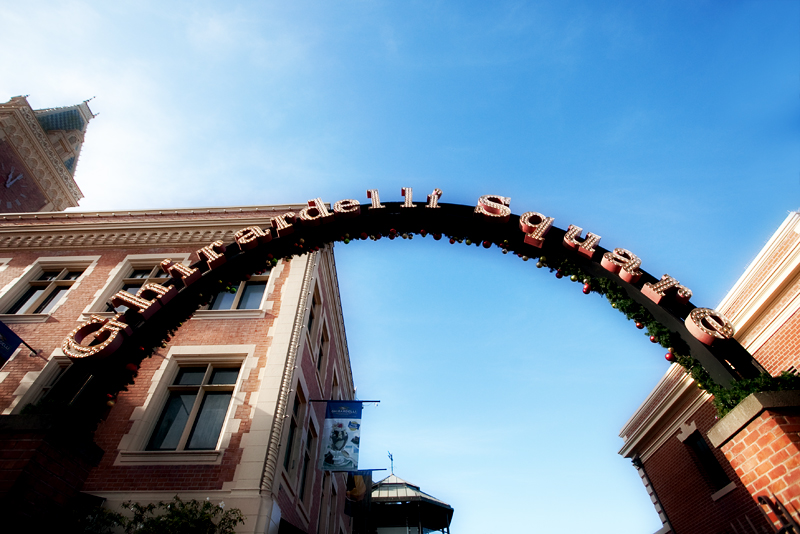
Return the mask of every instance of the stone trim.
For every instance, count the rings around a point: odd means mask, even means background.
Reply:
[[[751,394],[713,426],[709,431],[707,435],[712,445],[718,448],[723,445],[764,411],[769,409],[795,407],[800,406],[800,391],[777,391],[773,392],[763,392]]]
[[[271,492],[277,468],[283,429],[286,417],[289,398],[297,360],[297,354],[300,344],[300,336],[303,329],[304,319],[314,271],[319,254],[315,252],[310,252],[308,257],[303,277],[298,304],[296,310],[286,361],[284,367],[276,405],[276,410],[272,422],[260,488],[261,492],[269,494]]]

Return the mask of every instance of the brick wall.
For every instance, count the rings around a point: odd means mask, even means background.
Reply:
[[[242,437],[250,430],[251,396],[260,389],[259,373],[267,364],[266,354],[271,342],[269,330],[280,311],[282,289],[291,271],[291,264],[286,264],[283,269],[273,291],[267,299],[274,303],[271,312],[263,319],[190,320],[178,330],[168,346],[159,350],[150,358],[143,361],[133,386],[118,396],[116,405],[107,418],[99,427],[95,436],[96,443],[107,452],[100,465],[92,471],[84,487],[87,492],[122,491],[182,491],[222,489],[224,483],[232,480],[243,451],[240,447]],[[160,367],[171,346],[216,345],[225,344],[256,344],[257,364],[243,380],[241,390],[245,395],[244,403],[237,408],[234,417],[240,421],[238,430],[234,433],[219,465],[125,466],[113,465],[119,451],[120,440],[132,429],[131,415],[136,408],[144,405],[153,376]]]
[[[32,532],[40,528],[51,527],[45,523],[51,518],[68,515],[68,508],[78,494],[91,468],[102,452],[93,444],[72,439],[50,419],[36,416],[5,416],[0,427],[0,511],[5,525],[24,525],[25,531]]]
[[[721,448],[750,494],[756,499],[761,495],[771,499],[773,495],[790,510],[800,510],[800,408],[765,410],[724,444]]]
[[[792,366],[800,369],[800,310],[798,310],[766,341],[753,356],[772,374],[776,375]]]
[[[730,523],[738,517],[745,525],[748,517],[755,525],[765,525],[762,515],[747,491],[739,481],[737,474],[720,451],[712,447],[712,451],[730,479],[736,483],[737,488],[715,501],[711,497],[719,488],[712,487],[693,457],[688,447],[676,437],[677,431],[644,462],[644,468],[660,501],[674,532],[681,534],[711,534],[728,532]],[[690,419],[703,436],[716,421],[714,406],[708,401]]]

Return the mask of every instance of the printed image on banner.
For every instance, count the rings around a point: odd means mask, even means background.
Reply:
[[[320,463],[320,469],[324,471],[349,471],[356,470],[358,466],[358,458],[360,439],[360,432],[362,405],[361,401],[328,401],[326,409],[326,415],[322,435],[322,451]]]

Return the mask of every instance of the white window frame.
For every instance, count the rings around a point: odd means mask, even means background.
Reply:
[[[267,283],[258,309],[234,309],[218,310],[200,309],[195,312],[193,319],[201,320],[214,319],[240,319],[263,318],[273,309],[274,302],[268,300],[269,295],[273,292],[276,281],[280,275],[284,267],[284,261],[279,261],[277,265],[271,268],[268,275]],[[239,292],[241,290],[246,281],[239,284]]]
[[[66,256],[62,257],[39,257],[23,271],[21,275],[7,284],[0,292],[0,310],[7,311],[26,293],[31,286],[31,282],[35,281],[46,271],[69,269],[76,270],[82,270],[82,274],[73,282],[58,303],[47,313],[36,313],[16,314],[0,313],[0,320],[7,324],[16,323],[39,323],[44,322],[60,308],[64,303],[68,301],[71,294],[93,270],[101,256]]]
[[[92,314],[104,317],[112,317],[115,312],[108,311],[106,306],[108,302],[123,286],[123,281],[136,269],[152,268],[166,259],[189,266],[190,253],[179,253],[168,255],[162,254],[138,254],[128,255],[109,272],[107,280],[103,287],[97,291],[93,300],[83,311],[80,318],[81,322],[88,320]]]
[[[133,424],[130,430],[121,440],[119,445],[120,451],[115,461],[115,465],[152,465],[221,464],[224,451],[229,445],[232,434],[239,429],[235,417],[237,408],[243,404],[246,394],[241,391],[242,381],[247,378],[258,361],[254,358],[255,345],[213,345],[209,346],[172,346],[158,371],[154,374],[143,406],[135,408],[131,417]],[[154,431],[169,395],[169,389],[181,367],[203,365],[209,364],[223,366],[240,365],[240,369],[220,434],[216,450],[204,450],[149,451],[145,450]]]
[[[17,390],[13,393],[16,396],[7,410],[10,414],[19,414],[27,405],[39,400],[38,398],[42,392],[42,390],[54,386],[50,382],[58,375],[60,379],[60,371],[65,370],[73,363],[59,347],[53,351],[49,360],[41,370],[36,378],[32,382],[21,382]]]

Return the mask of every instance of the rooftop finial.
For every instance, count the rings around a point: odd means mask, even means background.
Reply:
[[[390,460],[391,464],[391,472],[392,476],[394,474],[393,469],[393,457],[391,453],[391,452],[386,451],[388,452],[388,456]]]

